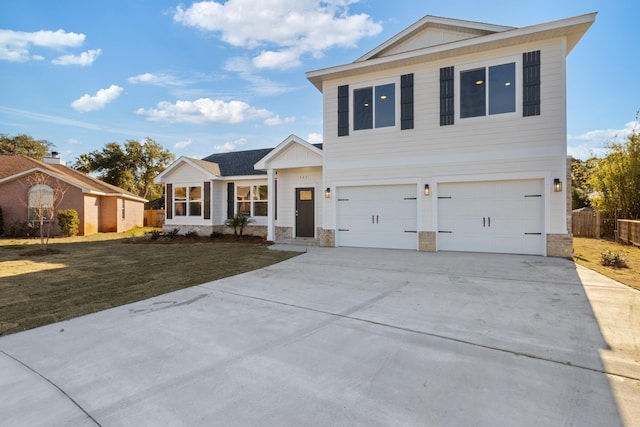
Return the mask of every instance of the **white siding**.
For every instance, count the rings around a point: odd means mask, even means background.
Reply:
[[[316,168],[303,168],[297,169],[279,170],[277,176],[278,184],[278,214],[276,224],[279,227],[295,227],[295,188],[312,187],[315,189],[315,217],[316,227],[322,226],[322,206],[324,202],[324,192],[322,174],[322,168]]]
[[[194,182],[204,182],[206,176],[199,170],[185,163],[182,163],[173,171],[166,177],[167,183]]]
[[[345,185],[362,185],[370,181],[398,181],[418,184],[419,188],[428,182],[433,189],[438,180],[451,180],[458,176],[473,180],[504,179],[544,179],[546,192],[553,178],[564,178],[566,165],[565,72],[565,39],[554,39],[539,43],[515,46],[387,71],[370,73],[338,80],[324,82],[324,137],[325,181],[328,186]],[[455,95],[459,97],[459,70],[465,67],[516,61],[516,84],[521,87],[522,72],[521,67],[522,53],[541,49],[541,116],[522,117],[521,95],[516,98],[517,113],[464,119],[459,119],[459,108],[456,108],[455,124],[451,126],[439,126],[439,71],[441,67],[455,66],[456,72]],[[337,138],[337,86],[347,84],[351,86],[396,77],[407,73],[414,73],[414,129],[402,131],[398,128],[350,132],[349,136]],[[564,193],[550,193],[546,232],[551,233],[566,233]],[[420,231],[434,230],[434,197],[422,197],[419,201],[422,214],[418,226]],[[325,228],[335,229],[335,200],[330,198],[325,204]]]

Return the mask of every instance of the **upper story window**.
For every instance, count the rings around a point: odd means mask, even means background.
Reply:
[[[53,219],[53,214],[54,194],[53,190],[50,186],[39,184],[29,188],[28,199],[28,221],[49,221]]]
[[[395,83],[387,84],[354,90],[354,130],[359,130],[386,127],[395,126]]]
[[[236,188],[236,194],[237,212],[251,217],[266,217],[268,214],[268,185],[238,185]]]
[[[202,188],[199,186],[190,186],[188,187],[174,187],[174,208],[175,216],[202,216]]]
[[[464,118],[482,116],[488,115],[516,112],[516,98],[515,63],[508,63],[499,65],[460,72],[460,117]]]

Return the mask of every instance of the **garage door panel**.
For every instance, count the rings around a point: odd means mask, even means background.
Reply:
[[[536,254],[544,254],[544,223],[542,190],[543,180],[518,180],[510,181],[456,183],[439,184],[438,189],[438,250],[444,250]]]
[[[382,248],[417,249],[417,202],[415,185],[391,185],[387,186],[343,187],[337,188],[338,200],[338,213],[337,242],[338,246],[370,247]]]

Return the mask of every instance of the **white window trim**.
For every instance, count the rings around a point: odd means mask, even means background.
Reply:
[[[199,183],[174,183],[172,187],[172,204],[171,208],[173,213],[173,220],[200,220],[204,218],[204,187],[202,183],[198,182]],[[189,197],[189,187],[200,187],[201,196],[199,200],[201,204],[200,215],[188,215],[190,208],[189,203],[192,201]],[[182,187],[186,187],[187,191],[186,208],[187,215],[177,215],[175,207],[176,205],[176,189]]]
[[[48,185],[44,184],[37,184],[30,187],[27,195],[28,199],[27,208],[28,206],[27,218],[28,222],[39,222],[41,218],[32,218],[31,212],[35,209],[42,209],[47,213],[51,213],[51,219],[44,218],[42,222],[49,222],[54,220],[54,212],[46,212],[46,210],[52,210],[55,203],[55,193],[53,190],[53,188]],[[40,197],[44,197],[43,196],[42,192],[46,190],[50,190],[51,204],[44,204],[44,201],[42,201],[42,207],[37,205],[33,206],[31,204],[32,198],[31,194],[34,193],[40,192]],[[37,187],[42,187],[42,189],[37,189]]]
[[[401,103],[400,76],[390,78],[357,83],[349,85],[349,127],[350,135],[357,134],[362,134],[372,132],[384,132],[400,130],[401,120]],[[395,94],[395,126],[375,127],[375,109],[373,112],[373,127],[370,129],[354,129],[355,122],[354,117],[355,109],[353,104],[354,98],[354,91],[371,87],[373,90],[373,95],[375,96],[375,86],[387,85],[385,84],[394,84]],[[374,100],[374,109],[375,107],[375,98]]]
[[[518,116],[522,116],[523,89],[522,88],[522,55],[517,55],[493,59],[492,60],[470,63],[454,66],[454,85],[455,89],[454,102],[455,115],[456,123],[471,122],[481,120],[499,120],[503,118],[512,118]],[[484,116],[466,117],[461,117],[461,108],[460,104],[461,90],[461,79],[460,77],[463,72],[476,70],[484,68],[486,71],[486,79],[489,80],[488,71],[489,67],[507,64],[509,63],[515,63],[515,112],[495,114],[489,114],[489,104],[488,87],[487,90],[487,95],[485,99],[486,114]]]
[[[250,187],[250,211],[251,213],[250,218],[255,220],[257,225],[262,225],[266,224],[269,210],[268,207],[271,200],[271,190],[269,187],[268,182],[260,181],[241,181],[235,183],[234,188],[234,214],[238,215],[238,191],[239,187],[246,186]],[[254,186],[267,186],[267,200],[254,200],[253,197]],[[254,202],[267,203],[267,215],[263,216],[254,216]]]

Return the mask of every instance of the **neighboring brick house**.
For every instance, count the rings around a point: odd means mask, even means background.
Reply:
[[[122,189],[93,178],[66,166],[56,157],[45,158],[43,162],[21,155],[0,154],[0,206],[2,210],[6,232],[13,223],[34,221],[33,212],[30,208],[29,194],[33,186],[33,178],[37,173],[45,174],[49,180],[49,187],[60,186],[66,190],[56,210],[73,209],[77,211],[80,219],[79,235],[87,235],[99,232],[121,232],[143,224],[145,199]],[[60,231],[56,220],[52,225],[52,235],[58,235]]]

